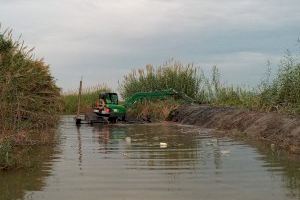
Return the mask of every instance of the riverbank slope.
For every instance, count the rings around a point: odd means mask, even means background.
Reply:
[[[287,151],[294,154],[300,154],[300,117],[286,115],[275,113],[267,113],[251,111],[246,109],[241,109],[230,107],[216,107],[204,105],[181,105],[170,113],[168,120],[184,124],[195,125],[207,128],[211,128],[225,131],[229,134],[239,134],[239,135],[264,141],[271,144],[276,147]]]

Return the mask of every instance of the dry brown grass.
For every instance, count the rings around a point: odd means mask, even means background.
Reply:
[[[179,102],[170,99],[168,100],[146,101],[143,101],[139,103],[136,103],[133,108],[129,109],[127,113],[131,118],[134,118],[146,120],[148,116],[152,121],[162,121],[166,119],[171,111],[175,109],[180,105]]]
[[[8,30],[4,31],[0,31],[0,168],[6,168],[10,166],[15,166],[18,160],[18,156],[22,151],[15,151],[16,146],[39,144],[50,140],[51,135],[48,131],[56,126],[59,118],[59,114],[62,107],[62,103],[60,93],[60,89],[56,86],[54,78],[50,75],[49,66],[43,60],[34,58],[33,49],[28,49],[22,41],[14,41],[12,37],[12,32]],[[32,136],[33,132],[37,135],[36,140]],[[41,131],[43,131],[48,134],[42,134]]]

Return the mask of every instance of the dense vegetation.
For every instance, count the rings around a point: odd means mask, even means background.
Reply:
[[[182,92],[195,99],[197,102],[202,103],[223,106],[231,106],[242,107],[256,110],[267,111],[276,111],[296,114],[300,114],[300,63],[288,53],[282,60],[279,66],[279,69],[276,75],[272,80],[269,73],[257,88],[248,88],[236,86],[229,86],[221,83],[220,74],[218,68],[214,66],[210,76],[205,75],[201,69],[191,64],[185,65],[179,62],[169,62],[161,66],[155,68],[148,64],[145,69],[135,70],[125,76],[120,86],[121,95],[125,98],[137,92],[144,91],[152,91],[172,88],[180,92]]]
[[[153,91],[172,88],[178,91],[178,92],[182,92],[193,98],[197,98],[200,94],[202,85],[204,80],[199,70],[193,64],[189,64],[185,66],[179,62],[168,62],[162,66],[155,68],[151,65],[147,65],[145,69],[135,70],[128,74],[124,76],[124,80],[120,86],[121,95],[126,98],[137,92],[142,92]]]
[[[107,87],[108,86],[102,85],[96,85],[98,86],[90,87],[89,87],[82,89],[81,103],[80,108],[81,112],[82,112],[91,108],[95,103],[96,99],[98,99],[101,92],[108,92],[112,90]],[[64,114],[74,114],[77,112],[78,100],[78,91],[70,91],[63,94],[64,106]]]
[[[273,110],[286,112],[294,114],[300,114],[300,64],[297,58],[291,56],[288,52],[285,57],[281,61],[279,70],[274,80],[270,81],[269,82],[269,78],[263,82],[259,95],[260,107],[269,110]]]
[[[296,59],[287,53],[280,62],[278,72],[271,78],[269,68],[267,74],[263,81],[255,88],[249,88],[237,86],[230,86],[222,83],[220,72],[216,66],[213,67],[210,75],[204,74],[200,68],[192,64],[184,64],[172,61],[166,63],[161,66],[155,67],[148,65],[143,69],[134,70],[126,75],[120,85],[120,93],[124,99],[137,92],[154,91],[172,88],[178,91],[186,94],[194,99],[199,103],[203,104],[208,104],[220,106],[233,106],[262,111],[275,111],[294,114],[300,114],[300,64]],[[106,87],[98,86],[83,92],[82,101],[82,106],[83,110],[91,107],[100,92],[111,90]],[[77,91],[64,95],[65,109],[65,113],[70,114],[76,113],[77,105]],[[155,116],[155,108],[154,104],[147,109],[144,101],[140,104],[136,105],[134,113],[138,116],[138,113],[145,113],[146,109]],[[162,104],[169,105],[164,108],[158,105],[157,111],[168,110],[174,106],[170,106],[171,101],[176,105],[179,103],[171,100],[170,102]],[[159,104],[157,101],[155,104]]]
[[[279,65],[279,68],[273,79],[270,75],[270,69],[269,67],[267,75],[264,79],[258,86],[257,88],[249,89],[244,88],[240,87],[229,87],[225,85],[220,84],[220,79],[219,74],[216,68],[214,68],[211,83],[208,88],[213,91],[209,94],[210,103],[218,105],[224,105],[244,107],[256,110],[267,111],[274,111],[293,114],[300,114],[300,64],[297,59],[293,57],[289,54],[286,54],[281,61]]]
[[[14,149],[14,143],[18,143],[20,145],[22,138],[26,138],[29,133],[43,131],[53,127],[57,124],[59,114],[61,107],[60,89],[56,85],[54,79],[50,74],[48,65],[41,60],[35,59],[32,50],[27,49],[23,42],[13,40],[12,35],[10,31],[0,32],[0,117],[0,168],[12,162],[10,158],[11,153]]]

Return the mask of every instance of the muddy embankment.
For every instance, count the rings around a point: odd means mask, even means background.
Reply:
[[[266,113],[250,111],[245,109],[215,107],[200,105],[182,105],[170,113],[168,120],[184,124],[195,125],[205,128],[211,128],[226,131],[227,135],[233,134],[261,140],[271,144],[276,147],[287,151],[294,154],[300,154],[300,117],[289,116],[276,113]]]

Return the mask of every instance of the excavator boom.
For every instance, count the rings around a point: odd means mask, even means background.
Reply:
[[[125,100],[125,107],[129,108],[131,107],[137,102],[144,100],[153,100],[164,99],[167,97],[171,97],[171,96],[180,98],[184,99],[187,103],[194,103],[195,101],[195,100],[183,93],[177,91],[173,89],[166,89],[168,90],[164,90],[149,92],[138,92],[134,94]]]

